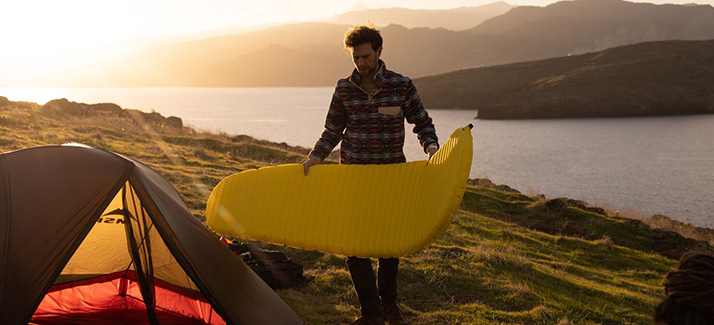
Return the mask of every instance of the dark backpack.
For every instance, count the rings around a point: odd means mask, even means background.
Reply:
[[[255,244],[245,243],[235,244],[231,243],[227,245],[233,252],[240,256],[247,265],[267,284],[274,289],[280,289],[301,286],[309,282],[309,280],[303,276],[303,266],[288,259],[284,253],[277,251],[270,251],[262,249]]]

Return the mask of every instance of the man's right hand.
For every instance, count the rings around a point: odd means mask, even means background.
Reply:
[[[309,168],[312,166],[319,164],[318,160],[315,158],[311,157],[306,161],[302,163],[302,164],[304,168],[304,175],[306,175],[307,176],[309,172]]]

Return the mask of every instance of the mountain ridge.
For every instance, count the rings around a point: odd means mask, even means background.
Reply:
[[[328,22],[351,25],[359,25],[364,24],[368,19],[378,26],[385,26],[391,24],[396,24],[411,28],[423,27],[434,28],[442,28],[457,31],[466,30],[474,27],[486,20],[505,13],[509,10],[515,7],[505,2],[501,1],[474,7],[462,7],[450,9],[411,9],[398,7],[388,8],[354,10],[322,20]]]

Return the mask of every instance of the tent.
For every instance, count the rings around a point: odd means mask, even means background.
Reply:
[[[131,324],[297,324],[303,323],[287,305],[254,273],[192,215],[174,188],[153,170],[135,160],[100,149],[74,146],[44,146],[0,154],[0,324],[126,323]]]

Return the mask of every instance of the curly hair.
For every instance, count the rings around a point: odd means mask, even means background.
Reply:
[[[664,281],[665,291],[667,296],[655,309],[655,322],[663,322],[670,325],[689,324],[694,325],[703,324],[714,324],[714,255],[698,252],[691,252],[682,256],[677,269],[668,273]]]
[[[363,44],[370,43],[375,51],[381,47],[383,43],[383,40],[380,34],[380,31],[370,22],[366,25],[353,27],[349,29],[346,33],[344,37],[344,44],[346,49],[353,49]]]

